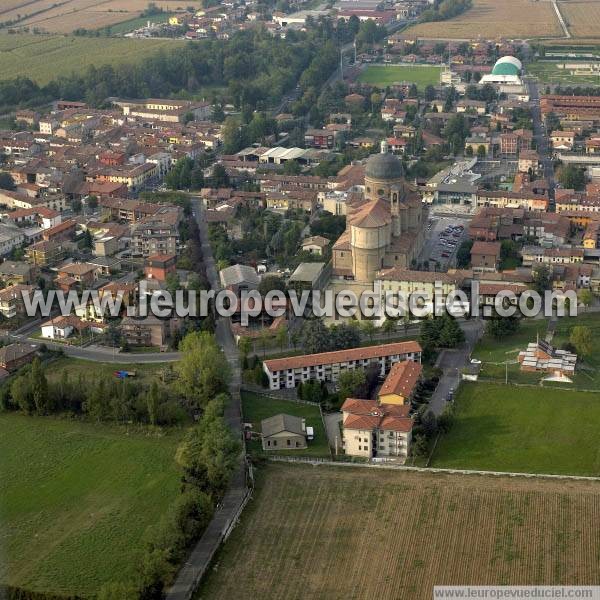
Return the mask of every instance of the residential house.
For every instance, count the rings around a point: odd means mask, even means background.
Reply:
[[[24,365],[32,362],[36,355],[39,348],[39,346],[34,344],[14,343],[0,348],[0,368],[10,372],[14,372]]]
[[[31,285],[17,284],[0,290],[0,314],[9,319],[19,316],[24,316],[26,313],[23,294],[31,294],[35,288]]]
[[[307,446],[307,436],[305,422],[302,418],[286,414],[279,414],[261,421],[262,447],[264,451],[277,450],[282,450],[305,449]]]
[[[474,271],[497,271],[500,263],[501,242],[495,242],[475,241],[471,249],[471,264]]]

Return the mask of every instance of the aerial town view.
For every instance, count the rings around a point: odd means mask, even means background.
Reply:
[[[0,600],[420,600],[442,598],[600,598],[600,0],[0,0]]]

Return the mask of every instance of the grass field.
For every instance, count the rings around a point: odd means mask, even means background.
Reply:
[[[16,2],[12,0],[7,0],[9,5],[0,7],[0,22],[16,21],[15,26],[32,28],[51,33],[71,33],[74,29],[83,28],[93,30],[138,18],[148,6],[149,0],[33,0]],[[167,13],[185,10],[188,6],[195,10],[201,8],[202,4],[201,0],[188,0],[184,3],[174,0],[155,0],[154,4],[161,8]],[[158,22],[162,14],[149,17],[151,21]]]
[[[112,38],[102,37],[96,38],[68,36],[44,36],[24,34],[0,34],[0,78],[9,79],[19,76],[29,77],[41,84],[46,83],[59,76],[83,71],[90,65],[100,66],[106,64],[117,65],[123,63],[136,63],[158,49],[171,47],[175,44],[183,44],[183,41],[164,39],[157,40]]]
[[[501,340],[497,340],[486,334],[475,347],[472,357],[482,361],[481,378],[505,381],[507,365],[504,363],[508,363],[508,369],[509,381],[513,383],[538,383],[542,377],[542,374],[521,372],[517,360],[518,353],[526,348],[527,344],[535,341],[538,335],[543,339],[546,334],[548,324],[547,320],[522,319],[520,329],[513,335]]]
[[[598,569],[600,484],[595,482],[571,482],[394,472],[361,468],[318,468],[301,465],[270,465],[259,471],[259,486],[236,528],[216,558],[215,565],[196,596],[196,600],[227,600],[241,598],[338,600],[376,598],[382,600],[431,599],[433,585],[599,584],[600,576]]]
[[[583,326],[589,329],[592,333],[592,341],[593,345],[591,354],[580,361],[579,366],[575,374],[574,382],[574,386],[584,389],[600,390],[600,313],[581,313],[576,317],[558,319],[553,340],[553,344],[559,347],[569,341],[570,331],[575,326]]]
[[[563,32],[550,2],[542,2],[531,0],[473,0],[473,7],[459,16],[449,20],[419,24],[406,30],[407,33],[421,37],[447,39],[493,39],[503,37],[514,38],[547,37],[562,36]]]
[[[252,423],[254,431],[260,432],[261,420],[281,413],[285,413],[306,419],[306,425],[314,428],[315,440],[308,442],[308,448],[300,450],[279,450],[276,454],[288,454],[294,456],[319,456],[330,457],[330,452],[324,425],[318,407],[289,401],[281,400],[249,392],[242,392],[242,406],[244,422]],[[259,440],[253,440],[248,445],[249,450],[256,452],[261,452],[262,448]]]
[[[439,67],[417,66],[382,66],[370,65],[361,71],[358,81],[384,88],[387,86],[404,82],[415,83],[418,88],[422,89],[428,85],[439,85],[441,69]]]
[[[589,38],[600,37],[600,2],[597,0],[583,0],[581,1],[564,1],[560,2],[560,7],[561,13],[567,24],[569,30],[572,35],[578,38]]]
[[[35,590],[66,594],[73,593],[90,596],[105,582],[123,580],[133,575],[144,531],[156,522],[179,493],[179,474],[173,457],[180,435],[175,433],[163,437],[144,435],[109,426],[0,413],[0,453],[3,468],[0,501],[3,528],[2,539],[8,559],[8,573],[0,571],[0,580]]]
[[[466,383],[461,386],[456,401],[456,420],[450,432],[440,438],[430,466],[440,467],[523,472],[600,476],[600,447],[598,443],[598,432],[600,428],[600,394],[532,387],[514,387],[485,383]]]

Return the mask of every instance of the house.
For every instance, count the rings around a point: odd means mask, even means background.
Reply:
[[[302,251],[321,256],[323,255],[326,247],[330,245],[330,240],[322,236],[317,236],[306,237],[302,242]]]
[[[66,253],[61,243],[53,241],[40,241],[26,248],[26,258],[29,263],[35,266],[48,267],[57,263],[65,257]]]
[[[315,148],[330,149],[334,147],[334,142],[335,136],[334,132],[327,129],[307,129],[304,138],[305,146]]]
[[[85,287],[92,286],[94,282],[97,279],[96,266],[89,263],[73,263],[59,268],[58,274],[58,278],[71,277],[78,283]]]
[[[262,445],[263,450],[267,451],[272,450],[280,450],[303,449],[307,448],[307,438],[305,422],[302,418],[286,414],[279,414],[261,421]]]
[[[21,284],[17,284],[0,290],[0,312],[4,317],[9,319],[18,316],[26,315],[25,304],[23,298],[23,294],[30,294],[34,290],[34,286]]]
[[[223,288],[232,291],[238,296],[243,289],[245,291],[258,289],[260,279],[253,267],[246,265],[236,264],[221,270],[219,273],[220,281]]]
[[[176,268],[177,256],[174,254],[156,254],[146,258],[144,272],[147,278],[160,280],[164,282],[169,274],[176,273]]]
[[[9,372],[13,372],[22,366],[33,361],[38,350],[39,346],[33,344],[15,343],[0,348],[0,368],[4,369]]]
[[[137,255],[146,257],[157,254],[178,254],[179,250],[179,225],[182,215],[182,211],[178,207],[168,206],[161,206],[157,212],[144,218],[135,225],[132,234],[132,253]]]
[[[269,387],[273,390],[296,387],[299,383],[311,380],[331,382],[336,382],[340,374],[348,370],[367,367],[371,364],[377,364],[381,375],[386,375],[394,364],[406,360],[421,361],[421,347],[416,340],[396,343],[337,351],[297,356],[293,357],[267,360],[263,362],[263,368],[269,380]]]
[[[549,137],[551,142],[552,148],[556,150],[571,151],[574,145],[576,135],[574,131],[552,131]]]
[[[411,361],[403,361],[393,365],[378,394],[378,399],[381,404],[403,404],[410,403],[422,373],[422,364]]]
[[[500,263],[501,243],[497,242],[475,241],[471,249],[471,264],[474,271],[497,271],[498,267]]]
[[[29,263],[7,260],[0,264],[0,282],[6,286],[9,286],[17,284],[30,284],[33,280],[33,275],[34,269]]]
[[[413,419],[409,416],[410,404],[381,404],[373,400],[366,400],[347,398],[342,406],[343,449],[347,455],[367,458],[388,457],[403,461],[408,455],[412,439]]]
[[[59,316],[49,320],[41,325],[41,334],[43,338],[50,339],[67,339],[74,333],[81,332],[87,328],[88,324],[83,321],[78,317],[74,315],[70,315],[68,316]]]
[[[129,344],[134,346],[155,347],[160,347],[165,345],[167,337],[167,322],[151,315],[144,318],[124,317],[121,323],[121,330],[122,334]]]

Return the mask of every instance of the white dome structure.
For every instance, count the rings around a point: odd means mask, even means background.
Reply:
[[[521,85],[521,75],[523,66],[520,60],[512,56],[504,56],[496,61],[491,73],[482,77],[480,83],[482,84],[489,83],[494,84],[517,85]]]

